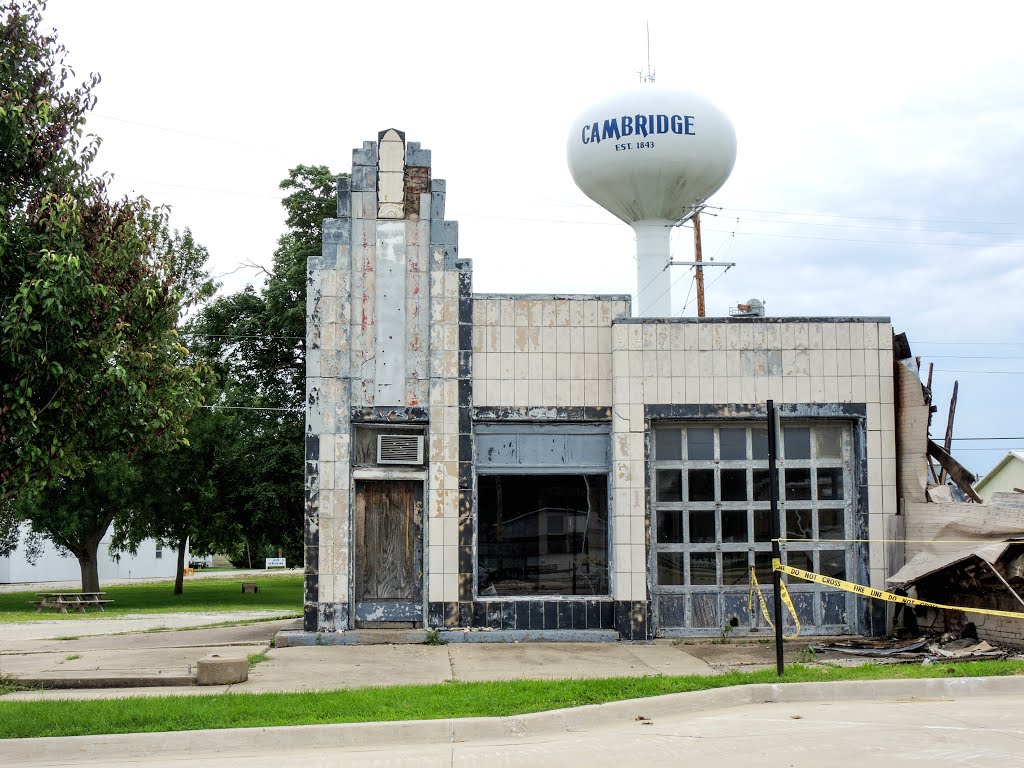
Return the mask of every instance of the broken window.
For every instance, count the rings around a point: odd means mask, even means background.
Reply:
[[[609,492],[610,438],[608,424],[486,424],[477,426],[476,455],[477,477],[477,595],[485,596],[609,595]],[[665,494],[672,495],[672,478],[666,478]]]
[[[478,479],[478,588],[481,595],[602,595],[608,593],[607,532],[607,475],[527,475],[482,475]]]

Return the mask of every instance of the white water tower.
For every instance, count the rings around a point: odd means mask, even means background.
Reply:
[[[568,162],[571,175],[583,193],[632,227],[637,240],[637,315],[647,317],[671,316],[670,236],[674,225],[723,186],[736,162],[736,136],[728,118],[706,98],[691,92],[647,84],[604,100],[584,110],[574,122],[568,138]]]

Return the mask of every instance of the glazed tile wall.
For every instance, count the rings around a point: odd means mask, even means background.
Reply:
[[[647,597],[646,466],[644,405],[677,403],[695,405],[762,404],[770,398],[781,404],[864,403],[867,415],[867,469],[870,537],[882,539],[891,533],[886,524],[896,513],[895,478],[895,438],[891,325],[886,319],[767,319],[761,320],[656,320],[624,319],[614,324],[612,338],[613,375],[614,549],[613,589],[616,599],[639,601]],[[885,548],[871,547],[870,578],[874,587],[885,583]]]
[[[350,435],[353,421],[429,422],[427,447],[429,472],[424,523],[427,559],[424,578],[429,600],[459,600],[459,579],[457,552],[460,541],[460,472],[468,462],[468,440],[460,447],[460,433],[468,433],[468,385],[460,391],[459,378],[468,381],[470,367],[469,352],[470,292],[468,263],[457,261],[457,223],[444,220],[445,182],[430,179],[430,154],[414,142],[407,143],[404,176],[404,219],[377,219],[377,142],[367,142],[353,153],[352,177],[338,180],[337,218],[325,220],[322,254],[310,260],[307,273],[307,383],[304,630],[329,631],[348,629],[351,585],[351,480]],[[377,309],[391,301],[404,301],[404,325],[400,349],[378,338]],[[403,296],[378,296],[380,269],[403,271],[390,285],[402,285]],[[404,369],[399,376],[381,369],[381,350]],[[385,240],[389,251],[385,265],[379,250]],[[460,411],[460,397],[467,401]]]
[[[481,406],[591,406],[608,407],[612,398],[612,321],[630,310],[627,296],[519,296],[484,294],[474,297],[472,340],[475,404]]]

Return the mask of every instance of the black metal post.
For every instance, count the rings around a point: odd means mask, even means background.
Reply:
[[[772,552],[772,561],[781,559],[781,549],[780,545],[781,531],[779,512],[779,487],[777,463],[778,443],[776,407],[773,400],[767,400],[768,435],[768,450]],[[784,639],[781,588],[781,572],[773,569],[773,598],[776,652],[777,673],[780,677],[784,674],[783,645]]]

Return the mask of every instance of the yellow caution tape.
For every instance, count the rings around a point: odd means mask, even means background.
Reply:
[[[1024,619],[1024,612],[1004,611],[1000,610],[947,605],[928,601],[920,600],[875,589],[869,587],[781,564],[780,560],[772,559],[773,569],[803,580],[818,583],[863,596],[911,606],[923,606],[941,609],[958,611],[1020,619]]]
[[[755,590],[764,617],[769,626],[774,630],[775,626],[770,615],[765,598],[758,583],[754,567],[750,567],[750,585],[748,597],[748,610],[752,612]],[[791,640],[799,637],[801,626],[793,602],[784,583],[780,582],[780,594],[783,602],[791,614],[795,627],[794,635],[784,635],[782,639]]]

